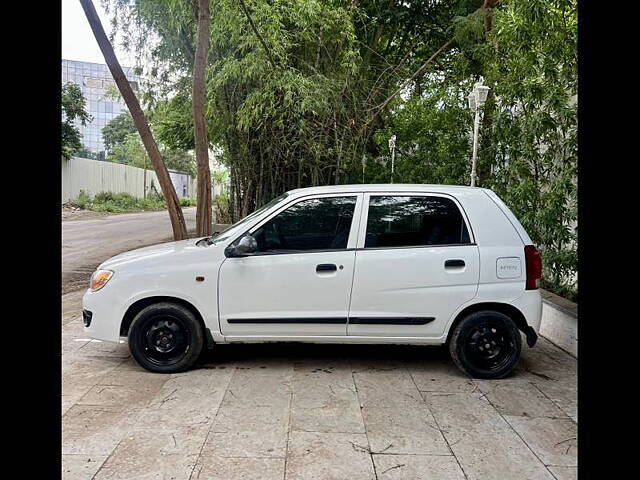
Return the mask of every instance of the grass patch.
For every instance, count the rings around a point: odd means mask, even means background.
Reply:
[[[81,209],[101,212],[118,213],[136,211],[149,211],[162,210],[166,209],[166,204],[164,200],[161,196],[154,194],[149,194],[146,199],[135,197],[127,193],[122,193],[100,192],[93,197],[82,190],[78,197],[67,203],[70,205]],[[181,198],[180,202],[182,206],[195,206],[195,201],[189,198]]]

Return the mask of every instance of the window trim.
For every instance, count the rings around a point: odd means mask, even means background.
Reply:
[[[435,192],[390,191],[383,192],[379,191],[373,192],[365,192],[363,203],[358,237],[357,250],[378,250],[399,249],[432,248],[460,246],[475,246],[477,245],[474,233],[465,210],[457,199],[450,194]],[[371,197],[389,197],[387,196],[408,197],[439,197],[451,200],[458,208],[466,225],[469,236],[469,243],[444,244],[436,245],[415,245],[399,246],[377,247],[365,247],[369,209]]]
[[[252,234],[266,223],[287,209],[302,201],[320,198],[355,197],[356,199],[353,215],[346,248],[334,249],[298,250],[283,251],[275,253],[273,251],[259,252],[242,258],[250,258],[254,257],[283,255],[302,254],[355,251],[360,227],[360,221],[363,202],[363,192],[345,192],[341,193],[311,194],[293,198],[288,202],[282,205],[276,210],[245,230],[230,242],[226,244],[225,248],[233,244],[248,233]]]

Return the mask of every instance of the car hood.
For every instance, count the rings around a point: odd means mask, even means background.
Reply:
[[[171,257],[173,261],[176,256],[188,255],[196,251],[204,249],[214,249],[218,246],[215,244],[208,246],[197,246],[197,242],[202,239],[202,237],[185,240],[163,243],[137,249],[122,253],[110,258],[101,264],[98,268],[110,269],[130,263],[151,260],[158,260],[163,257]]]

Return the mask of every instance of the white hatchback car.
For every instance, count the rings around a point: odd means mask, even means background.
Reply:
[[[126,336],[133,356],[148,371],[175,372],[190,368],[204,349],[223,343],[250,342],[313,342],[340,343],[447,344],[455,364],[474,378],[500,378],[510,373],[521,355],[521,331],[530,347],[535,344],[541,319],[541,296],[537,285],[542,273],[540,255],[520,223],[495,193],[487,189],[453,186],[389,184],[328,186],[292,190],[275,199],[216,236],[161,244],[117,255],[99,266],[83,299],[83,318],[87,334],[96,340],[117,341]]]

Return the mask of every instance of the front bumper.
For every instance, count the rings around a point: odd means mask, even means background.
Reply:
[[[111,296],[105,288],[93,293],[89,288],[83,296],[82,301],[84,331],[89,338],[106,341],[119,342],[120,338],[120,324],[122,319],[122,315],[119,308],[120,302],[116,301]],[[87,319],[84,312],[90,312],[90,317],[87,322]]]
[[[93,314],[90,310],[83,309],[82,313],[83,317],[83,323],[84,327],[90,327],[92,319]]]

